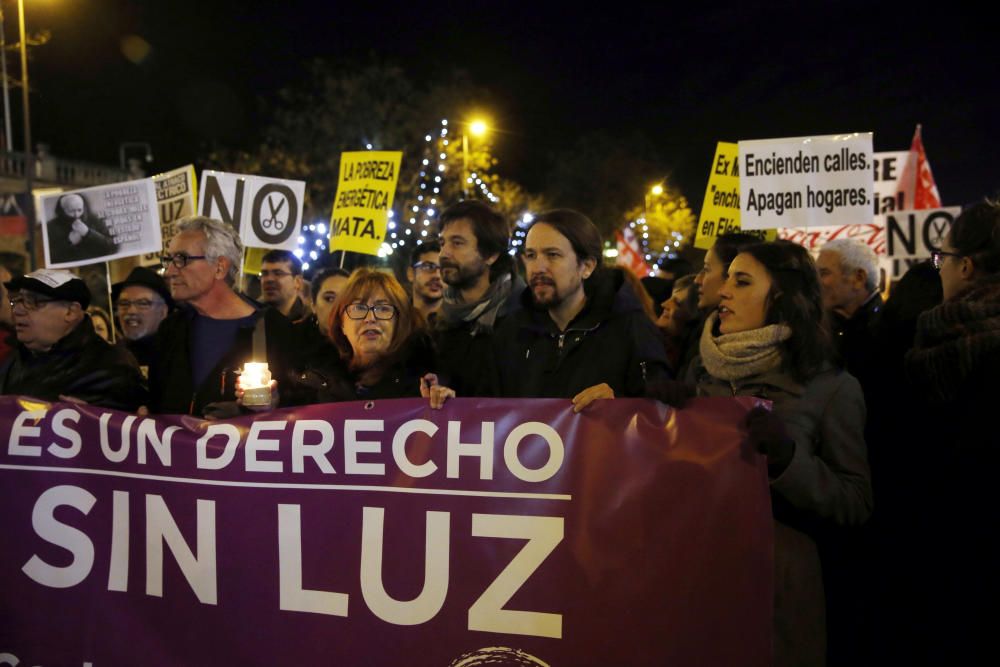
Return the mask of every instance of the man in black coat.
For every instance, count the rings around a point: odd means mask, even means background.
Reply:
[[[158,413],[177,413],[217,417],[236,416],[240,411],[236,404],[236,377],[248,361],[267,363],[272,376],[279,384],[293,371],[289,358],[294,347],[291,322],[275,309],[263,307],[237,293],[233,288],[242,258],[242,244],[235,230],[225,223],[205,217],[192,217],[178,223],[178,230],[162,260],[172,298],[179,304],[178,309],[164,320],[157,334],[154,358],[150,368],[150,411]]]
[[[528,230],[523,255],[528,285],[519,296],[523,307],[503,321],[493,338],[492,395],[503,397],[543,397],[571,399],[576,413],[596,400],[649,395],[651,389],[669,378],[669,368],[660,336],[621,270],[600,268],[602,245],[599,231],[586,216],[571,210],[557,210],[539,215]],[[437,385],[424,389],[433,407],[440,407],[446,398],[456,394],[452,387]]]
[[[863,390],[869,391],[869,374],[873,366],[876,332],[883,302],[878,290],[879,277],[877,256],[867,244],[854,239],[836,239],[825,244],[821,249],[817,262],[825,308],[830,314],[836,348],[844,368],[861,382]]]
[[[524,285],[508,252],[510,228],[502,216],[483,202],[475,200],[466,200],[448,208],[439,217],[441,244],[439,259],[442,278],[447,286],[435,325],[435,338],[442,381],[463,396],[489,395],[491,389],[489,383],[493,333],[501,322],[519,307],[519,294]]]
[[[84,282],[69,272],[43,268],[5,283],[9,293],[18,347],[0,368],[0,394],[25,395],[48,401],[56,401],[67,398],[105,407],[133,411],[145,401],[146,390],[134,358],[124,349],[111,346],[97,335],[85,310],[90,300],[90,294]]]
[[[151,269],[139,266],[133,269],[125,280],[112,286],[112,299],[115,306],[119,328],[122,333],[119,344],[124,345],[136,358],[144,375],[148,377],[148,369],[154,354],[155,335],[161,324],[173,307],[173,301],[164,279]]]

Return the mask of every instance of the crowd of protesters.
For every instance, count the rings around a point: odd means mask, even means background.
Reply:
[[[527,230],[519,265],[509,252],[510,227],[498,212],[478,201],[464,201],[441,213],[438,240],[416,247],[404,272],[408,288],[387,272],[320,270],[305,291],[301,265],[292,253],[271,250],[262,260],[260,300],[252,300],[235,288],[244,249],[232,227],[200,216],[183,221],[162,256],[163,274],[140,267],[112,289],[122,339],[115,347],[101,340],[87,311],[91,297],[83,281],[66,271],[43,269],[18,277],[5,272],[0,324],[9,334],[0,345],[0,393],[85,402],[124,410],[218,418],[300,404],[422,396],[436,409],[455,396],[566,398],[577,412],[605,399],[646,396],[680,408],[694,396],[754,396],[770,401],[771,409],[755,408],[746,417],[747,446],[766,458],[775,524],[774,663],[779,665],[878,664],[908,660],[952,665],[987,644],[993,573],[991,477],[998,443],[990,424],[1000,369],[1000,205],[985,200],[962,211],[932,262],[913,266],[883,303],[876,255],[865,245],[848,239],[828,243],[815,261],[802,246],[737,233],[720,236],[695,275],[673,275],[654,300],[627,271],[603,265],[601,235],[586,215],[563,208],[538,215]],[[272,377],[270,406],[245,405],[239,370],[249,360],[267,361]]]

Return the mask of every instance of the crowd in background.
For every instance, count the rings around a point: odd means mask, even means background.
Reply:
[[[263,256],[258,300],[236,290],[244,249],[232,227],[200,216],[183,221],[162,256],[162,272],[139,267],[112,289],[120,343],[105,343],[84,282],[66,271],[43,269],[22,276],[0,275],[7,291],[0,318],[9,335],[0,344],[0,393],[91,403],[117,409],[219,418],[301,404],[422,396],[436,409],[455,396],[566,398],[578,413],[600,400],[644,396],[681,408],[695,396],[755,396],[772,402],[746,415],[746,446],[766,458],[775,524],[775,665],[878,664],[908,660],[948,665],[977,654],[988,642],[994,548],[990,543],[996,437],[989,421],[998,402],[994,382],[1000,375],[1000,206],[985,200],[965,209],[930,262],[911,267],[883,302],[877,258],[868,246],[852,240],[832,241],[814,258],[800,245],[737,233],[720,236],[697,273],[677,262],[670,280],[644,279],[603,263],[602,237],[586,215],[562,208],[535,217],[517,258],[509,254],[510,226],[498,212],[478,201],[463,201],[441,212],[438,240],[414,248],[403,282],[383,271],[323,269],[306,285],[298,258],[286,251],[272,251]],[[250,360],[268,363],[270,403],[252,406],[239,371]]]

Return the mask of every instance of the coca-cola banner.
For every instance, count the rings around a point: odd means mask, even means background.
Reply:
[[[0,396],[0,498],[3,538],[0,548],[0,665],[174,665],[665,665],[762,666],[770,664],[772,581],[772,527],[765,461],[745,447],[742,420],[754,399],[697,399],[679,411],[653,401],[630,399],[599,401],[575,415],[568,400],[454,399],[438,412],[419,399],[316,405],[224,421],[204,421],[182,416],[139,416],[83,405]]]

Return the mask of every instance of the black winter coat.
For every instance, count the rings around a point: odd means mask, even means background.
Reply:
[[[85,317],[79,325],[46,352],[33,353],[20,343],[0,369],[0,394],[25,395],[47,401],[58,401],[60,395],[72,396],[93,405],[132,412],[146,400],[146,389],[136,361],[125,348],[112,346],[97,335],[89,317]]]
[[[195,312],[191,307],[181,307],[163,321],[156,335],[154,360],[149,369],[150,411],[156,413],[187,414],[203,416],[209,404],[235,401],[235,384],[238,370],[248,361],[263,361],[253,359],[252,339],[255,325],[244,326],[238,331],[234,345],[228,350],[199,386],[194,386],[191,364],[192,329]],[[267,361],[273,379],[278,382],[279,388],[292,377],[294,365],[292,361],[295,348],[291,322],[275,309],[254,304],[257,309],[255,321],[263,316],[266,336]]]
[[[358,385],[355,376],[339,356],[327,357],[310,365],[297,376],[293,394],[297,403],[318,403],[420,397],[420,379],[427,373],[436,371],[435,353],[430,339],[425,333],[418,331],[412,335],[389,366],[382,378],[371,387]]]
[[[606,382],[618,397],[636,397],[645,395],[648,383],[670,378],[669,366],[659,332],[642,307],[637,297],[619,269],[601,270],[584,284],[588,300],[582,311],[570,322],[565,331],[560,331],[547,312],[534,306],[530,287],[521,294],[523,308],[505,321],[494,337],[496,396],[571,398],[586,388]]]
[[[475,323],[463,321],[450,325],[438,314],[433,334],[438,357],[438,374],[442,383],[455,390],[458,396],[488,396],[493,393],[492,370],[494,341],[503,322],[513,316],[521,306],[520,289],[524,284],[519,277],[515,277],[512,291],[499,310],[493,331],[477,333]]]

